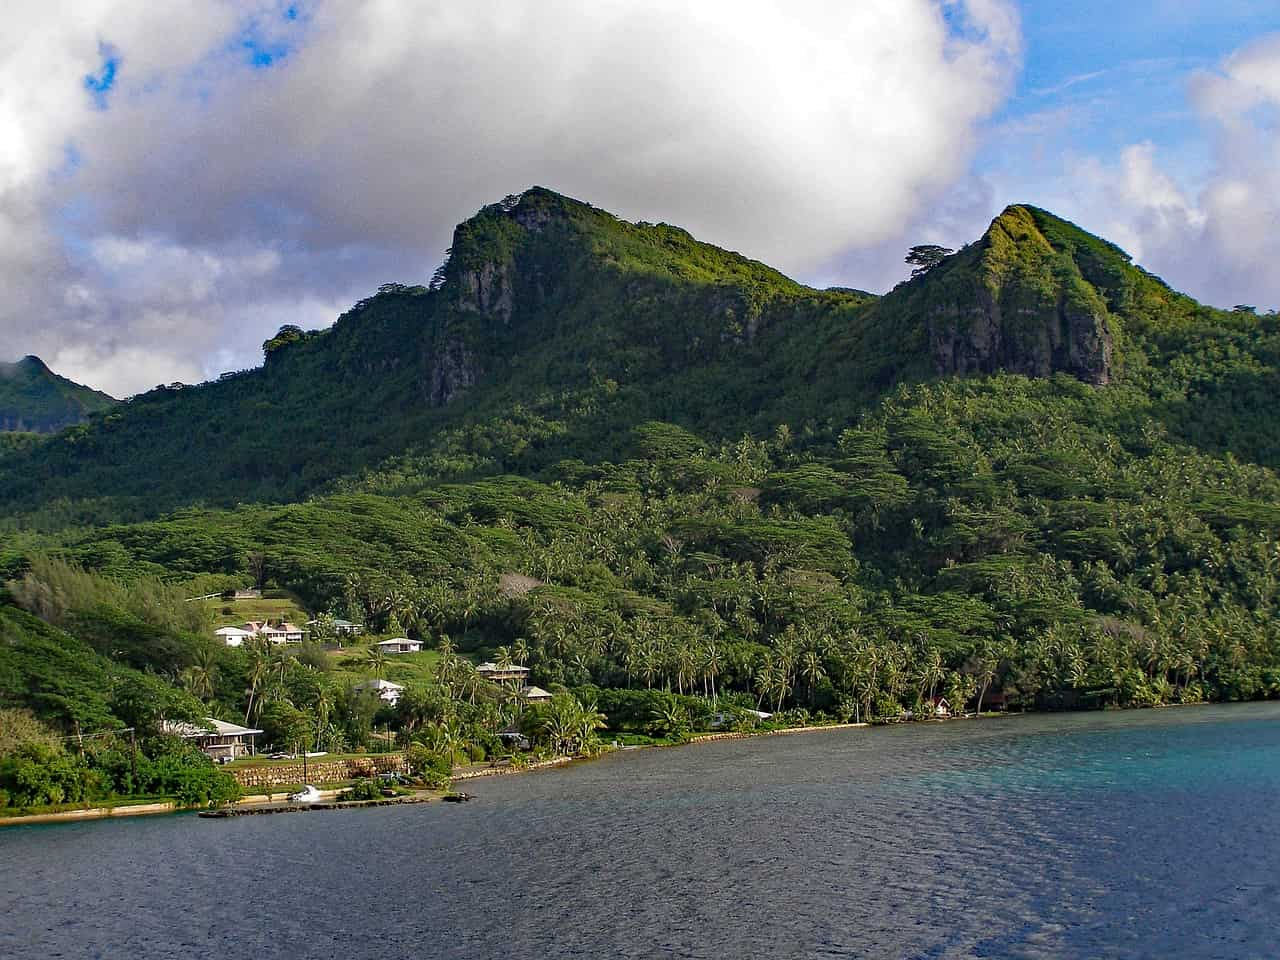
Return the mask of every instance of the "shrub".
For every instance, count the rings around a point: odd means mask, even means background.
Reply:
[[[22,745],[0,761],[0,788],[6,791],[10,802],[19,807],[78,802],[88,798],[100,783],[85,764],[59,747],[34,742]]]
[[[430,789],[447,789],[451,780],[452,764],[448,758],[418,742],[412,742],[406,751],[406,760],[410,773]]]
[[[363,779],[354,783],[339,795],[339,800],[346,801],[366,801],[380,799],[382,795],[379,783],[373,779]]]

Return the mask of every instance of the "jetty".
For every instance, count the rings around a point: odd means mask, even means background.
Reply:
[[[419,793],[410,795],[369,800],[333,801],[323,801],[311,803],[286,803],[234,806],[200,811],[198,816],[204,818],[222,818],[300,812],[418,804],[450,799],[450,795],[443,796],[433,793]]]

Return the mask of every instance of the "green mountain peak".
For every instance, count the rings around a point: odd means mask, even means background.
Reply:
[[[38,356],[28,355],[15,362],[0,362],[0,432],[50,433],[83,421],[94,411],[102,410],[116,403],[114,398],[55,374]]]

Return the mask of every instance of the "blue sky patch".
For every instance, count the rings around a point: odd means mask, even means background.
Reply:
[[[89,74],[84,77],[84,86],[94,101],[98,109],[107,109],[107,94],[115,85],[121,62],[121,58],[116,50],[108,44],[100,43],[99,52],[103,59],[103,65],[96,74]]]

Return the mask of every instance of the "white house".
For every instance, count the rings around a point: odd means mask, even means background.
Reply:
[[[269,621],[250,621],[244,625],[244,629],[254,636],[275,644],[286,643],[302,643],[304,638],[304,631],[292,623],[283,621],[278,624],[273,624]]]
[[[374,645],[384,653],[389,654],[416,653],[421,651],[422,647],[421,641],[400,637],[380,641]]]
[[[232,626],[227,626],[215,630],[215,635],[219,638],[229,647],[241,647],[245,641],[251,639],[255,634],[241,628]]]
[[[241,757],[253,755],[254,751],[253,737],[264,732],[258,729],[245,727],[213,718],[204,718],[204,727],[184,722],[166,721],[160,726],[163,732],[194,741],[203,752],[216,761],[225,762]]]
[[[356,685],[354,689],[358,691],[373,691],[383,701],[392,706],[397,704],[405,688],[401,685],[382,679],[373,679]]]

